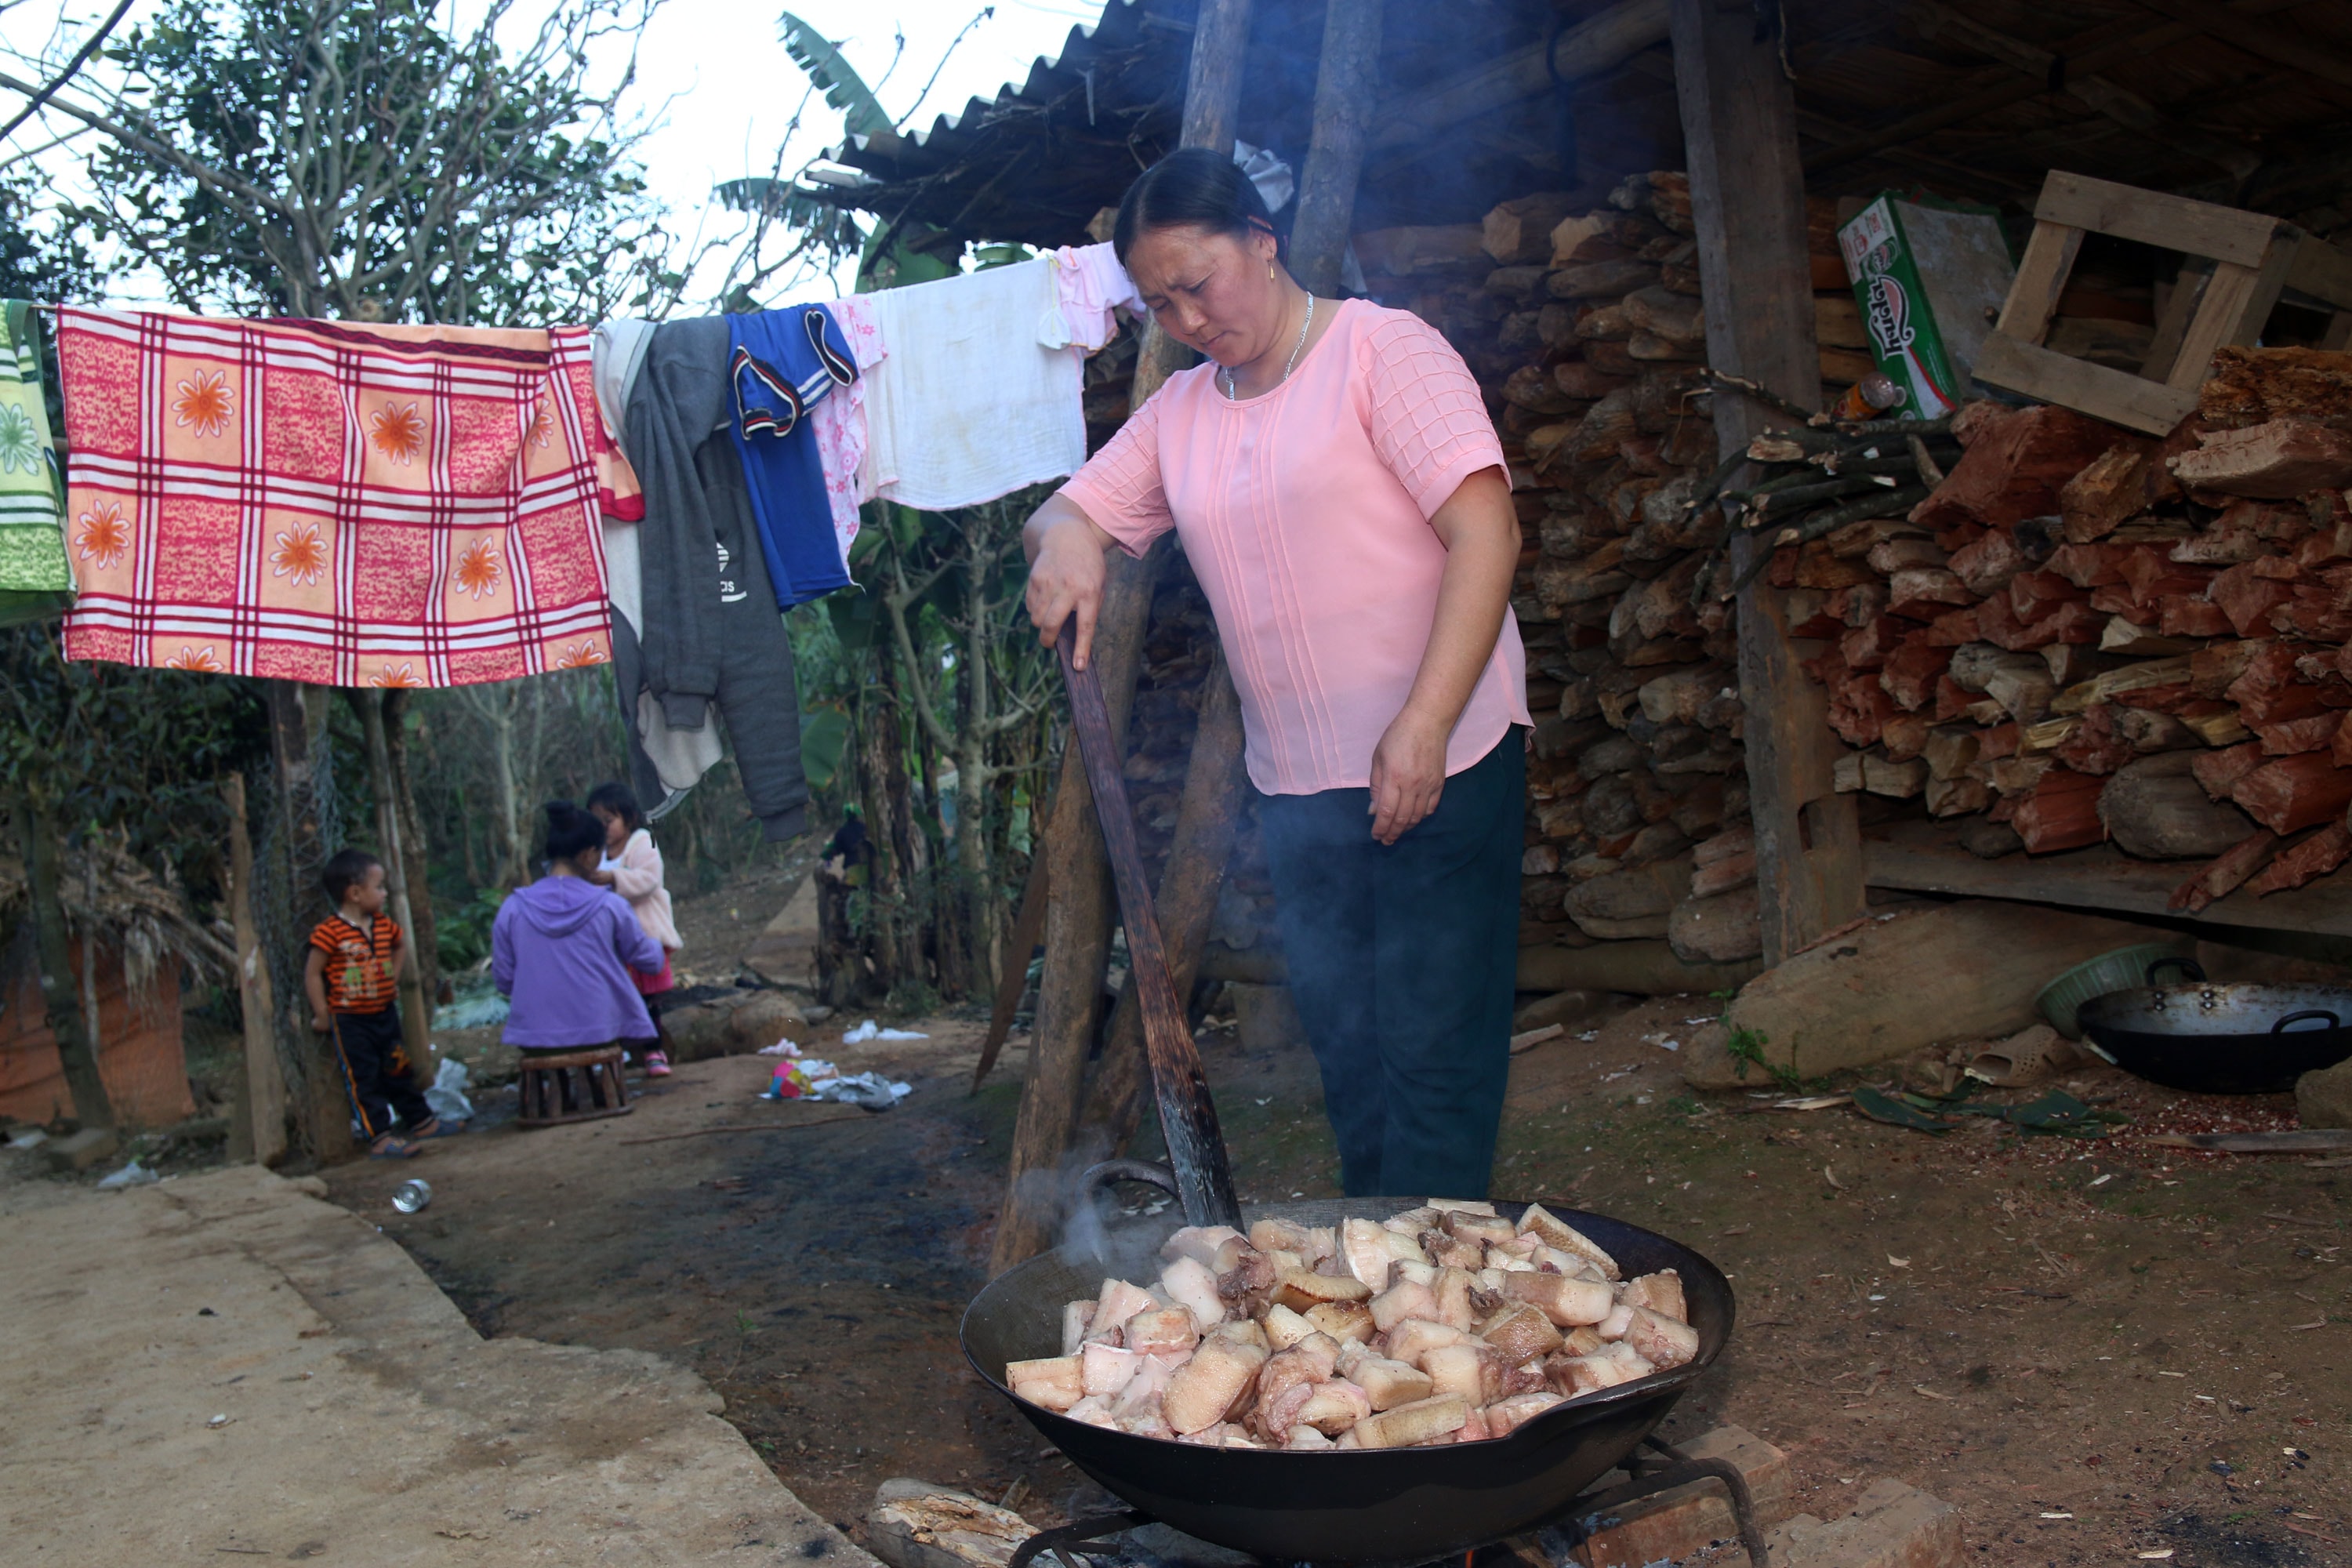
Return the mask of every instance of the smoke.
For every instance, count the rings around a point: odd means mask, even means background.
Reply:
[[[1182,1219],[1171,1212],[1175,1200],[1158,1191],[1125,1184],[1126,1199],[1113,1186],[1089,1187],[1087,1171],[1114,1152],[1109,1139],[1098,1130],[1091,1130],[1053,1172],[1034,1171],[1022,1177],[1023,1191],[1052,1204],[1059,1237],[1055,1254],[1069,1267],[1092,1276],[1114,1275],[1143,1286],[1156,1281],[1160,1271],[1159,1246]]]

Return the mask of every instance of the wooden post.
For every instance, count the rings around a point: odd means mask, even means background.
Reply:
[[[374,802],[379,855],[385,868],[389,913],[413,948],[416,939],[416,923],[408,889],[408,861],[403,848],[397,784],[387,738],[385,717],[386,693],[346,688],[344,694],[355,710],[362,730]],[[398,990],[404,1043],[412,1068],[429,1077],[430,1003],[425,989],[423,961],[411,950],[403,967]]]
[[[74,1100],[74,1119],[84,1127],[110,1128],[115,1125],[115,1113],[101,1078],[95,1041],[77,991],[70,942],[62,905],[59,830],[54,816],[26,795],[17,797],[13,813],[17,822],[35,927],[37,966],[48,1026],[53,1035],[67,1086]],[[86,953],[96,950],[96,932],[85,930],[82,939]]]
[[[1207,148],[1229,156],[1234,141],[1254,0],[1201,0],[1195,18],[1185,108],[1180,136],[1180,146]],[[1129,405],[1139,409],[1171,374],[1189,365],[1192,352],[1162,332],[1155,320],[1145,322]]]
[[[1706,314],[1708,363],[1717,371],[1752,378],[1802,407],[1817,405],[1820,387],[1793,97],[1774,37],[1759,36],[1759,10],[1740,0],[1671,0],[1670,26]],[[1853,797],[1835,793],[1831,772],[1836,747],[1826,720],[1826,697],[1797,668],[1802,653],[1790,641],[1784,595],[1758,578],[1738,604],[1738,658],[1766,963],[1778,963],[1864,910],[1858,824]],[[1727,458],[1778,418],[1755,402],[1718,389],[1714,399],[1719,452]],[[1747,536],[1735,542],[1733,566],[1743,569],[1760,542]]]
[[[1061,1207],[1059,1166],[1070,1148],[1085,1085],[1085,1067],[1100,1017],[1102,986],[1114,914],[1104,843],[1076,738],[1066,746],[1055,809],[1039,852],[1047,860],[1044,967],[1024,1089],[1013,1137],[1006,1195],[992,1251],[991,1274],[1001,1272],[1052,1246]],[[1123,752],[1154,584],[1167,551],[1163,545],[1140,561],[1113,551],[1090,658],[1105,692],[1112,740]]]
[[[1055,1176],[1070,1146],[1085,1087],[1084,1068],[1097,1023],[1113,911],[1102,840],[1076,744],[1066,752],[1054,813],[1038,852],[1046,858],[1045,963],[1005,1196],[992,1254],[991,1273],[1000,1272],[1049,1247],[1060,1206]],[[1230,153],[1234,137],[1251,23],[1252,0],[1201,0],[1195,18],[1181,144]],[[1091,658],[1107,698],[1113,736],[1123,747],[1160,550],[1140,562],[1113,552]],[[1139,409],[1190,354],[1150,322],[1142,335],[1129,405]]]
[[[1167,961],[1180,998],[1190,1001],[1237,834],[1244,802],[1243,731],[1238,699],[1220,653],[1207,677],[1174,832],[1156,900]],[[1087,1105],[1087,1123],[1102,1129],[1113,1147],[1123,1147],[1139,1127],[1145,1098],[1145,1043],[1135,984],[1131,976],[1119,997]]]
[[[1382,34],[1383,0],[1328,0],[1309,149],[1302,172],[1292,235],[1290,265],[1294,275],[1310,293],[1328,297],[1338,293],[1344,254],[1350,236],[1359,179],[1374,114]]]
[[[231,1159],[269,1167],[283,1158],[286,1150],[285,1085],[273,1029],[274,1003],[270,975],[261,946],[253,907],[254,868],[244,776],[232,773],[222,784],[230,826],[230,877],[228,889],[243,1030],[245,1069],[232,1129]]]

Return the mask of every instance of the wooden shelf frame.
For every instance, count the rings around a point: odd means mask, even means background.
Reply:
[[[2352,337],[2352,257],[2279,218],[2053,170],[2035,205],[2036,223],[1994,331],[1984,339],[1971,371],[1979,381],[2150,434],[2166,435],[2197,407],[2198,391],[2215,352],[2225,345],[2254,343],[2282,295],[2291,289],[2334,310],[2326,346],[2340,347]],[[2063,355],[2042,345],[2085,237],[2092,233],[2175,250],[2213,263],[2209,274],[2185,270],[2168,302],[2139,375]]]

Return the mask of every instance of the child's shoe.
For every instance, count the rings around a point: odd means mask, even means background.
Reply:
[[[648,1078],[670,1076],[672,1068],[666,1052],[658,1048],[648,1050],[646,1054],[645,1070]]]

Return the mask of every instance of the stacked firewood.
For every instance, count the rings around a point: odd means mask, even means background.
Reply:
[[[1981,853],[2055,852],[2108,840],[2131,857],[2209,861],[2183,882],[2173,902],[2192,911],[2243,885],[2258,894],[2300,886],[2352,857],[2345,811],[2352,797],[2352,356],[2300,349],[2223,349],[2195,414],[2165,439],[2142,437],[2060,408],[1968,405],[1948,425],[1958,461],[1915,509],[1788,542],[1771,556],[1769,581],[1789,589],[1791,632],[1827,645],[1805,668],[1829,690],[1831,723],[1850,751],[1836,772],[1840,788],[1916,802],[1928,816],[1960,819],[1962,842]]]
[[[1733,629],[1718,587],[1722,516],[1691,506],[1717,465],[1709,387],[1702,375],[1705,327],[1686,178],[1665,173],[1629,177],[1595,208],[1542,194],[1503,204],[1479,226],[1359,235],[1356,246],[1375,298],[1422,315],[1447,333],[1485,386],[1510,461],[1525,548],[1512,601],[1528,658],[1528,706],[1538,725],[1529,772],[1520,942],[1582,947],[1608,940],[1671,938],[1684,959],[1737,961],[1759,952]]]

